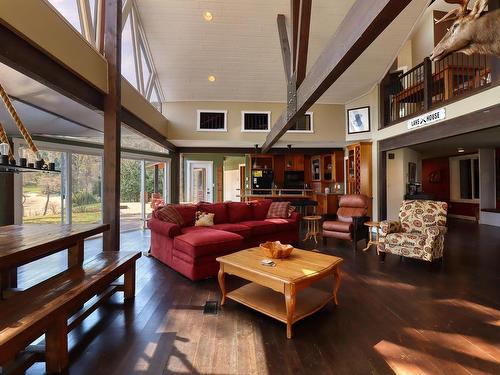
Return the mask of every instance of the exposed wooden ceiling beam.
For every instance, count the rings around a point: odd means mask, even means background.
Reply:
[[[131,112],[126,109],[122,107],[122,121],[127,125],[143,135],[149,138],[156,143],[160,144],[172,152],[177,152],[177,147],[168,140],[168,139],[155,129],[150,126],[137,116]]]
[[[0,24],[0,62],[27,76],[57,92],[95,111],[102,111],[104,107],[104,94],[88,83],[72,71],[59,63],[47,54],[4,25]],[[124,123],[139,131],[146,136],[161,144],[171,151],[175,151],[176,147],[157,131],[137,116],[126,109],[122,106],[122,119]],[[34,105],[26,102],[25,104]]]
[[[295,71],[296,75],[296,87],[298,88],[304,79],[306,75],[307,64],[308,48],[310,27],[311,13],[312,0],[301,0],[300,5],[300,10],[299,23],[297,47],[296,55],[296,67]]]
[[[400,13],[412,0],[357,0],[351,8],[322,53],[312,67],[297,91],[297,105],[295,111],[285,110],[278,119],[268,135],[262,147],[262,152],[266,152],[280,139],[296,120],[300,118],[323,94],[354,62]]]
[[[292,26],[292,45],[293,71],[295,71],[296,67],[297,48],[298,40],[299,21],[300,9],[300,0],[291,0],[290,3],[291,14]]]
[[[278,32],[280,41],[283,62],[285,74],[288,83],[290,81],[292,73],[291,74],[292,65],[290,47],[286,25],[285,15],[281,14],[278,14],[277,19]]]

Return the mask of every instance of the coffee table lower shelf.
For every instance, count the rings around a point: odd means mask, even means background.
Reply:
[[[252,282],[241,287],[226,294],[226,297],[262,313],[287,324],[287,313],[284,295],[273,290]],[[329,301],[333,300],[333,294],[312,287],[302,290],[297,293],[295,311],[292,320],[292,324],[316,312],[325,306]]]

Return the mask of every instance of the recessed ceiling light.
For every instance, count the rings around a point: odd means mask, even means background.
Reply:
[[[458,153],[462,153],[465,152],[464,148],[459,147],[458,150],[457,148]]]
[[[209,22],[213,20],[213,15],[210,11],[206,11],[203,13],[203,17],[205,21]]]
[[[210,82],[214,82],[216,81],[216,77],[213,75],[209,75],[208,77],[208,81]]]

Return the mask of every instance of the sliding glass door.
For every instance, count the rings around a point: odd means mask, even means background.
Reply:
[[[71,188],[72,196],[72,202],[71,217],[72,223],[100,223],[102,219],[102,157],[97,155],[79,154],[74,153],[71,160],[72,184]]]
[[[64,196],[62,193],[62,177],[65,172],[63,159],[65,154],[61,152],[47,151],[41,151],[41,154],[44,159],[55,163],[57,170],[62,170],[62,173],[32,172],[23,174],[22,185],[22,219],[24,223],[62,223],[64,208]]]
[[[102,151],[96,147],[70,146],[60,144],[44,142],[42,156],[48,162],[54,162],[61,173],[50,173],[44,172],[22,173],[17,183],[17,193],[19,197],[17,222],[30,223],[102,223],[103,156]],[[155,206],[162,205],[169,201],[167,188],[170,182],[170,164],[168,159],[153,155],[146,158],[142,154],[129,152],[123,155],[121,160],[120,203],[121,231],[135,230],[145,228],[145,223]],[[22,143],[18,140],[17,147]]]

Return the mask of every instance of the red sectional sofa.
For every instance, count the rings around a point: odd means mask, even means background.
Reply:
[[[267,212],[270,202],[261,201],[257,203],[250,204],[238,202],[190,205],[191,204],[173,205],[183,218],[184,222],[183,226],[159,220],[153,211],[152,217],[148,222],[148,226],[151,231],[151,255],[192,280],[198,280],[216,275],[219,268],[216,258],[242,249],[256,246],[265,241],[279,241],[283,243],[296,244],[299,240],[299,227],[300,215],[294,211],[287,219],[267,219]],[[194,227],[196,210],[214,213],[214,225],[209,227]]]

